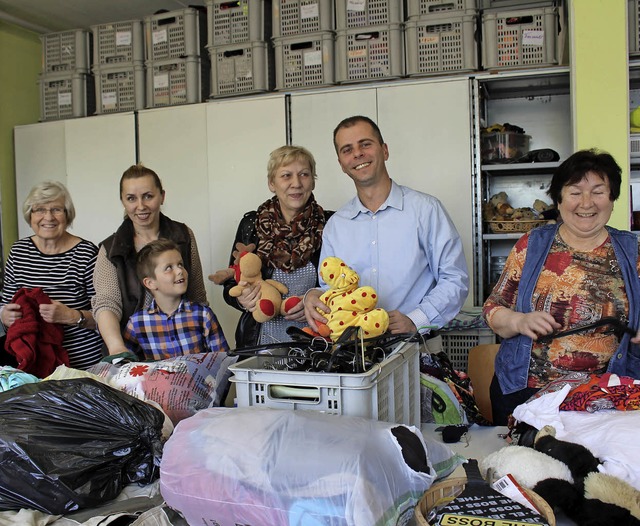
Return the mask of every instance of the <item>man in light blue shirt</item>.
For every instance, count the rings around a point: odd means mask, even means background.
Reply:
[[[389,153],[378,126],[368,117],[355,116],[343,120],[334,131],[334,143],[341,168],[355,183],[357,196],[337,211],[325,225],[320,261],[329,256],[339,257],[360,274],[360,285],[369,285],[376,289],[379,299],[378,306],[388,311],[390,319],[389,331],[393,333],[412,333],[419,329],[424,333],[427,327],[442,327],[457,315],[468,294],[469,281],[461,239],[454,225],[440,201],[434,197],[397,184],[389,176],[386,165]],[[324,290],[312,289],[305,297],[305,315],[311,328],[317,330],[316,321],[327,322],[316,308],[329,313],[329,308],[318,299]],[[321,286],[326,290],[327,286],[321,280]]]

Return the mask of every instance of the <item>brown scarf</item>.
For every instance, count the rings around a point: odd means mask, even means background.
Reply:
[[[323,209],[317,203],[312,193],[303,210],[292,219],[291,223],[287,223],[282,214],[278,198],[275,196],[264,203],[257,209],[256,229],[259,241],[256,252],[265,264],[289,272],[305,266],[309,261],[313,253],[320,248],[325,220]]]

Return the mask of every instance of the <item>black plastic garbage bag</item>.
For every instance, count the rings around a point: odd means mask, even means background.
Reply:
[[[133,397],[94,380],[82,378],[56,381],[47,381],[21,386],[0,394],[0,509],[9,510],[29,508],[56,515],[101,504],[116,497],[125,485],[134,482],[149,483],[158,477],[162,450],[161,432],[164,419],[163,413],[152,406]]]

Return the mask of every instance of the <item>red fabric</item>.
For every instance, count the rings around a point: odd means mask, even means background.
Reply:
[[[585,411],[592,412],[604,409],[631,410],[640,410],[640,382],[629,377],[613,375],[609,372],[602,375],[592,375],[589,382],[579,385],[572,389],[560,406],[560,410],[571,411]]]
[[[57,324],[46,322],[41,318],[39,311],[39,304],[50,304],[52,300],[39,288],[30,289],[20,288],[10,302],[21,306],[22,318],[18,319],[8,328],[6,337],[5,348],[7,352],[16,357],[19,369],[42,379],[52,373],[58,365],[69,365],[68,354],[62,345],[64,334],[63,328]]]

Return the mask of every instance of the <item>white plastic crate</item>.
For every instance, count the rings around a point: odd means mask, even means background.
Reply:
[[[230,380],[236,384],[237,402],[238,407],[266,407],[279,409],[312,410],[330,414],[354,416],[409,425],[420,425],[419,347],[417,343],[403,343],[397,352],[381,363],[376,365],[367,372],[359,374],[291,371],[267,369],[276,359],[265,355],[252,357],[230,366],[234,374]]]
[[[252,41],[267,41],[270,37],[271,17],[271,2],[263,0],[207,0],[208,47],[245,43]]]
[[[265,92],[270,90],[270,58],[267,42],[255,41],[240,45],[215,47],[210,49],[211,63],[211,98],[232,96],[242,94]]]
[[[151,62],[161,60],[195,57],[203,55],[204,43],[204,32],[206,20],[202,11],[195,8],[186,8],[186,9],[167,12],[149,16],[144,19],[146,61]]]
[[[47,75],[53,73],[88,73],[90,69],[90,33],[82,29],[45,34],[40,36],[42,44],[42,74]]]
[[[630,157],[633,159],[640,159],[640,134],[630,134],[629,145]]]
[[[404,17],[403,4],[402,0],[336,0],[336,28],[340,30],[360,27],[392,24],[396,24],[404,22]]]
[[[493,331],[488,328],[477,328],[451,331],[442,331],[440,334],[442,345],[442,349],[447,355],[456,369],[463,371],[467,371],[468,355],[470,349],[475,346],[483,344],[492,344],[496,343],[496,337]]]
[[[202,102],[207,98],[208,77],[209,71],[201,69],[201,57],[188,57],[183,59],[168,60],[147,64],[146,71],[146,108]]]
[[[477,12],[477,0],[408,0],[407,5],[407,15],[408,19],[434,14],[447,13],[451,16],[462,14],[473,14]]]
[[[321,32],[294,37],[283,37],[274,39],[276,80],[275,85],[276,90],[323,86],[334,84],[334,32]]]
[[[630,55],[636,55],[640,54],[640,0],[628,0],[628,43]]]
[[[478,9],[497,9],[514,8],[518,9],[527,8],[536,8],[560,5],[561,0],[478,0]]]
[[[341,83],[346,83],[397,78],[404,76],[404,46],[402,30],[400,24],[370,27],[337,31],[336,40],[335,64],[336,68],[336,82]]]
[[[93,37],[93,68],[116,64],[132,66],[145,60],[144,49],[144,39],[143,24],[141,20],[131,20],[91,26],[91,30]]]
[[[39,80],[40,96],[41,121],[46,121],[80,117],[85,117],[93,113],[95,105],[95,100],[92,82],[93,77],[84,73],[72,72],[74,73],[61,73],[46,75],[41,75]]]
[[[559,64],[562,51],[559,29],[559,12],[557,7],[546,7],[537,9],[526,9],[507,11],[485,11],[482,16],[483,40],[482,53],[484,69],[504,69],[527,66],[534,66],[555,65]]]
[[[436,15],[422,16],[416,19],[407,21],[405,25],[405,37],[407,68],[407,75],[411,76],[430,75],[453,72],[474,71],[478,69],[478,45],[476,40],[477,16],[473,14],[464,14],[457,16],[447,13]]]
[[[145,71],[143,63],[132,66],[117,64],[100,68],[94,67],[94,74],[96,97],[96,114],[102,114],[139,110],[145,109]]]
[[[333,2],[320,0],[274,0],[272,12],[272,27],[273,37],[297,36],[303,34],[334,30],[335,28],[333,9]]]

